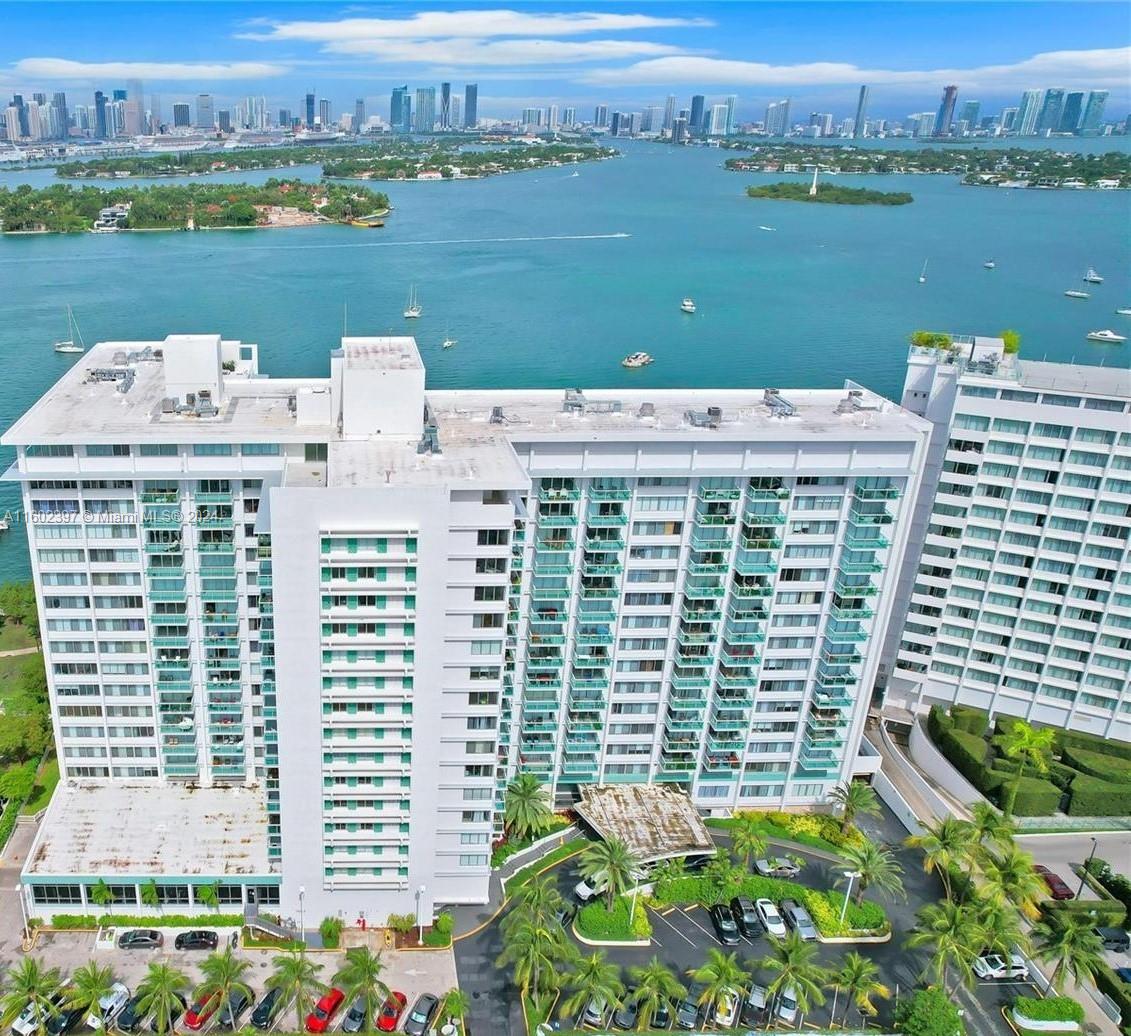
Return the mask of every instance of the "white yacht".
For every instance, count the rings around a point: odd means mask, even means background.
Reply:
[[[54,342],[54,351],[60,353],[84,353],[85,347],[77,323],[74,319],[71,307],[67,305],[67,338]]]
[[[445,331],[445,337],[442,342],[442,349],[449,349],[458,344],[458,339],[451,337],[449,332]]]
[[[994,260],[991,259],[984,262],[983,265],[984,268],[990,270],[995,269],[996,265]]]
[[[1116,309],[1116,315],[1131,316],[1131,307],[1121,307]]]
[[[680,305],[680,309],[685,313],[692,314],[696,313],[696,305],[693,299],[689,297],[683,299]]]
[[[1088,292],[1073,290],[1068,290],[1064,292],[1066,297],[1077,299],[1087,299],[1091,297]]]
[[[1087,334],[1087,339],[1093,341],[1112,344],[1121,344],[1127,340],[1126,336],[1117,333],[1109,329],[1094,331]]]
[[[417,297],[416,288],[414,284],[411,288],[404,312],[404,318],[409,319],[419,318],[422,313],[422,307],[419,303]]]
[[[622,362],[622,366],[627,368],[634,369],[640,368],[648,365],[654,362],[653,358],[646,352],[636,352],[626,357]]]
[[[925,260],[919,278],[919,283],[921,284],[926,283],[927,278],[926,275],[927,267],[929,260]]]
[[[1095,268],[1089,268],[1084,276],[1083,280],[1088,283],[1099,284],[1103,283],[1104,278],[1093,269]]]

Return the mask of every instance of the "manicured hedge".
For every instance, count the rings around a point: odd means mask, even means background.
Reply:
[[[953,705],[950,711],[950,718],[955,729],[983,738],[988,728],[989,719],[988,713],[984,710],[962,705]]]
[[[1057,924],[1066,916],[1074,916],[1092,919],[1096,927],[1122,927],[1126,920],[1128,912],[1124,904],[1116,900],[1068,901],[1059,901],[1045,900],[1040,905],[1040,909],[1045,917],[1052,923]]]
[[[1013,814],[1017,816],[1049,816],[1058,809],[1062,796],[1062,790],[1047,780],[1040,778],[1025,776],[1021,779],[1013,807]],[[998,805],[1004,805],[1012,791],[1012,785],[1017,778],[1008,777],[998,792]]]
[[[1121,1030],[1124,1034],[1131,1034],[1131,985],[1121,980],[1106,963],[1102,963],[1095,974],[1096,987],[1113,1000],[1120,1010],[1122,1019]]]
[[[1062,761],[1082,773],[1110,783],[1131,783],[1131,760],[1074,746],[1065,746],[1062,752]]]
[[[1094,817],[1125,816],[1131,813],[1131,786],[1112,783],[1081,773],[1073,779],[1070,792],[1070,800],[1067,811],[1069,815]]]
[[[1033,1021],[1065,1021],[1084,1022],[1084,1010],[1081,1004],[1073,998],[1065,996],[1051,996],[1044,998],[1036,998],[1020,996],[1013,1002],[1014,1009],[1020,1014]]]
[[[176,928],[238,927],[244,924],[243,915],[234,914],[212,914],[192,916],[172,914],[156,915],[111,914],[107,913],[100,916],[57,914],[48,922],[49,926],[58,929],[94,929],[101,927],[131,928],[135,927]]]
[[[1078,747],[1086,750],[1124,759],[1131,760],[1131,744],[1108,739],[1077,731],[1058,730],[1056,736],[1056,743],[1058,751],[1062,752],[1065,747]]]
[[[594,940],[639,941],[651,937],[651,926],[642,902],[638,900],[633,924],[630,920],[631,897],[621,896],[616,901],[612,911],[607,911],[605,901],[602,897],[582,907],[577,916],[576,925],[578,932],[586,938]]]
[[[1106,860],[1096,857],[1087,864],[1088,871],[1110,895],[1123,904],[1126,909],[1131,913],[1131,880],[1122,874],[1114,872]]]

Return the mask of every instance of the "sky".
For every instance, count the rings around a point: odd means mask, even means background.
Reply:
[[[159,94],[166,118],[172,103],[209,91],[221,108],[245,95],[266,96],[270,107],[297,110],[306,91],[331,99],[334,112],[353,110],[354,98],[365,97],[368,112],[388,116],[388,96],[393,85],[427,86],[450,80],[457,95],[465,82],[478,82],[480,116],[512,118],[526,105],[574,105],[585,119],[597,102],[632,111],[675,94],[684,108],[694,92],[716,99],[737,93],[739,120],[761,119],[767,102],[790,96],[794,112],[830,111],[839,116],[853,115],[859,85],[871,86],[870,115],[893,118],[937,108],[943,85],[958,85],[959,101],[980,99],[984,114],[1016,103],[1023,88],[1110,89],[1107,117],[1122,117],[1131,105],[1131,23],[1126,2],[1003,2],[900,0],[879,3],[825,2],[605,3],[571,0],[557,2],[385,4],[248,2],[0,2],[0,92],[67,91],[69,103],[90,103],[94,89],[110,90],[141,78],[146,94]]]

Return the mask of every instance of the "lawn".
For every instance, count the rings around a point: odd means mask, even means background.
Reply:
[[[13,694],[23,669],[33,662],[38,656],[31,654],[14,656],[0,657],[0,704]]]
[[[0,652],[14,650],[18,650],[30,647],[38,647],[37,643],[28,631],[27,627],[10,622],[1,622],[0,627]]]
[[[508,898],[513,895],[539,873],[552,866],[579,853],[590,844],[589,840],[581,837],[570,840],[542,858],[517,871],[504,885],[504,892]]]
[[[795,842],[839,856],[843,853],[844,845],[838,845],[822,836],[811,832],[789,827],[775,821],[766,816],[759,821],[758,830],[767,839]],[[708,818],[705,822],[708,827],[728,831],[733,827],[734,817],[725,818]],[[798,813],[799,818],[807,815]],[[836,823],[829,818],[834,827]],[[801,824],[799,819],[795,824]],[[818,821],[823,825],[823,821]]]
[[[39,767],[31,794],[20,812],[25,815],[34,815],[46,807],[59,780],[59,763],[57,757],[53,755]]]
[[[498,868],[509,858],[529,847],[535,842],[567,827],[573,822],[566,817],[555,814],[546,829],[533,836],[514,840],[508,839],[497,844],[492,852],[491,863],[491,868]]]

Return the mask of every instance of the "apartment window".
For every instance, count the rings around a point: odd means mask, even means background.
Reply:
[[[682,535],[683,522],[678,521],[640,521],[633,524],[633,535],[648,536],[663,536]]]
[[[86,446],[86,455],[89,457],[125,457],[130,456],[131,451],[129,445],[123,444],[94,444]]]
[[[505,574],[507,562],[507,558],[476,558],[475,568],[476,574]]]
[[[459,857],[459,863],[461,867],[482,867],[487,865],[487,854],[461,854]]]
[[[246,443],[241,446],[241,453],[245,456],[276,456],[280,454],[280,448],[279,444],[271,443]]]
[[[509,544],[509,531],[501,529],[486,529],[477,531],[477,544],[480,546],[502,546]]]
[[[33,900],[36,904],[47,905],[77,905],[82,903],[81,887],[76,884],[52,884],[48,885],[32,885],[32,892]]]
[[[505,594],[505,588],[500,585],[495,586],[478,586],[474,588],[473,599],[478,602],[491,602],[504,600]],[[490,559],[493,560],[506,560],[504,559]]]

